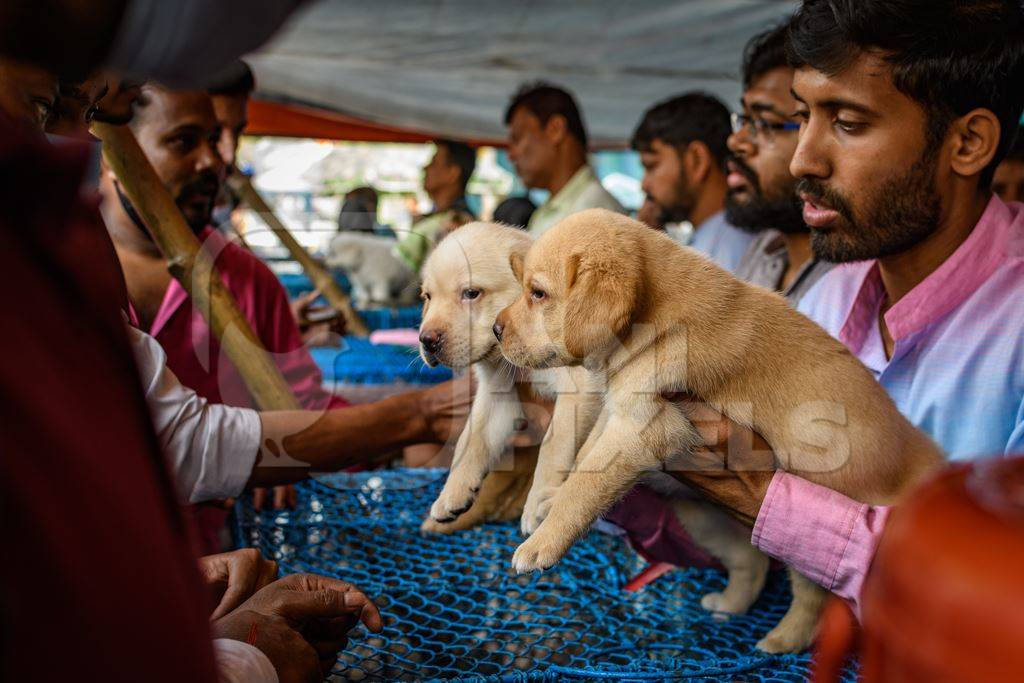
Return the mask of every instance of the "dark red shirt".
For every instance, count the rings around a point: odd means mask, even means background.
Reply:
[[[126,300],[122,276],[94,199],[82,200],[79,189],[89,152],[83,149],[60,149],[0,118],[0,285],[3,289],[4,346],[0,358],[0,540],[5,552],[0,568],[0,680],[26,682],[68,677],[78,681],[216,681],[208,623],[210,604],[196,568],[188,531],[153,432],[119,309]]]

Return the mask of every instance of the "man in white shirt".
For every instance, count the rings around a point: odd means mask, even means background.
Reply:
[[[531,234],[537,237],[565,217],[587,208],[603,208],[625,214],[623,207],[602,185],[587,161],[587,133],[578,107],[572,95],[564,89],[545,83],[524,86],[514,95],[505,113],[505,122],[509,129],[508,156],[522,182],[528,187],[547,190],[551,197],[532,214],[528,227]]]
[[[703,252],[724,268],[734,272],[754,237],[727,223],[724,211],[727,189],[725,163],[728,156],[727,141],[731,133],[729,110],[715,97],[702,93],[688,93],[659,103],[647,111],[633,134],[631,145],[639,154],[645,171],[642,187],[648,198],[660,206],[667,222],[687,221],[695,228],[690,246]]]

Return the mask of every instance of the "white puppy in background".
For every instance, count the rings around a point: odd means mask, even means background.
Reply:
[[[374,235],[354,233],[340,233],[331,239],[326,261],[329,267],[343,270],[352,285],[352,298],[356,308],[366,308],[372,306],[402,306],[415,304],[418,291],[418,275],[392,253],[396,244],[396,239]]]
[[[420,329],[421,355],[428,365],[442,364],[457,369],[472,368],[478,382],[468,422],[457,443],[452,468],[445,486],[423,527],[429,531],[444,531],[455,523],[460,529],[485,520],[511,518],[524,508],[523,528],[531,532],[547,512],[545,505],[564,478],[566,470],[532,486],[539,493],[526,500],[535,459],[492,471],[506,449],[509,438],[527,423],[526,406],[534,396],[554,396],[556,392],[565,392],[570,398],[560,398],[554,421],[573,403],[572,377],[586,372],[565,369],[517,370],[502,357],[492,328],[497,314],[521,295],[521,285],[511,265],[514,260],[522,260],[533,241],[525,231],[495,224],[476,222],[460,227],[440,242],[424,264],[422,291],[424,310]],[[554,465],[565,460],[544,455],[553,448],[574,459],[577,448],[573,429],[551,429],[540,454]]]

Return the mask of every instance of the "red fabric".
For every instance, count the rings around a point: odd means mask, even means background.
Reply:
[[[671,507],[656,492],[640,483],[603,517],[624,530],[633,548],[648,561],[654,563],[664,562],[683,567],[705,567],[722,568],[721,564],[694,541],[679,521]]]
[[[3,287],[4,352],[0,356],[0,531],[5,554],[0,567],[0,681],[52,681],[62,670],[77,681],[216,681],[207,619],[211,606],[196,569],[188,531],[154,435],[118,307],[125,301],[123,280],[94,200],[83,201],[78,194],[88,152],[50,148],[43,140],[0,120],[0,203],[0,281]]]
[[[267,350],[271,353],[299,401],[308,410],[332,409],[349,405],[344,399],[322,389],[322,374],[305,347],[291,311],[287,294],[277,278],[261,260],[245,249],[229,242],[213,229],[209,228],[199,235],[205,249],[216,256],[216,265],[226,285],[234,296],[242,312]],[[182,383],[213,402],[243,407],[257,407],[234,364],[221,352],[221,346],[199,310],[192,303],[183,287],[172,279],[149,332],[158,340],[168,356],[168,365]]]

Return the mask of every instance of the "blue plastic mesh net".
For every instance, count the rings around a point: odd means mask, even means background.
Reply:
[[[325,382],[356,384],[389,384],[397,382],[416,384],[432,384],[448,380],[453,376],[451,370],[442,366],[431,368],[424,363],[414,348],[383,344],[375,345],[365,338],[345,337],[340,348],[322,347],[310,347],[309,351],[322,372]]]
[[[681,569],[669,573],[635,594],[620,589],[644,565],[620,537],[594,532],[576,544],[559,564],[541,575],[515,576],[508,570],[512,554],[521,539],[515,523],[493,524],[448,536],[423,535],[418,528],[446,475],[441,470],[395,470],[383,472],[333,475],[300,485],[298,508],[287,512],[255,512],[246,501],[237,507],[237,540],[277,560],[285,573],[313,572],[353,581],[376,600],[387,623],[383,634],[356,633],[328,680],[463,680],[486,681],[621,680],[743,681],[752,683],[805,681],[808,655],[766,656],[753,646],[780,619],[788,605],[788,586],[783,573],[777,573],[748,615],[720,622],[698,605],[701,595],[724,587],[723,573],[705,569]]]

